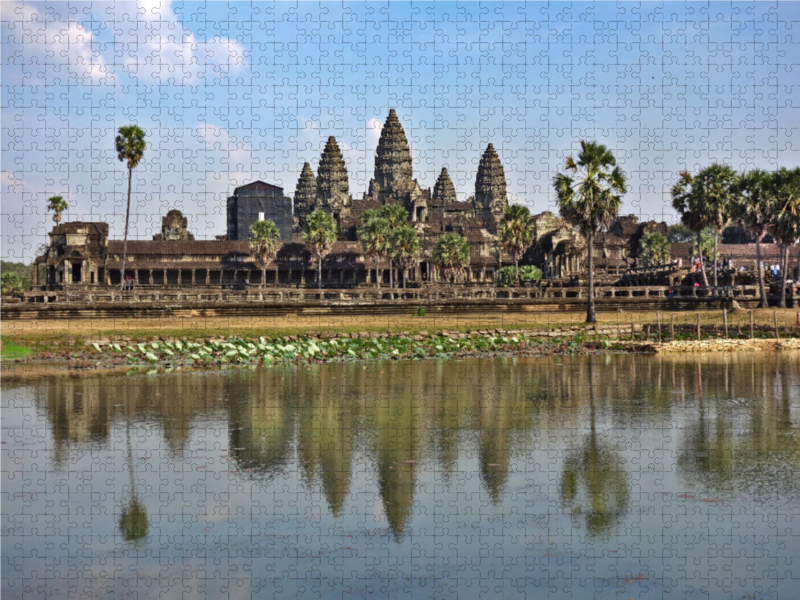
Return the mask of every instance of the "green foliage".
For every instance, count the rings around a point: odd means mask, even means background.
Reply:
[[[364,251],[372,260],[377,261],[389,253],[389,248],[390,226],[388,220],[379,216],[378,210],[367,210],[360,217],[357,229],[357,233],[361,246]],[[376,285],[380,287],[380,277],[376,278]]]
[[[703,169],[693,176],[687,172],[680,173],[679,180],[672,188],[673,207],[681,216],[683,224],[695,231],[708,227],[719,233],[729,221],[731,207],[739,188],[739,176],[731,167],[714,163]]]
[[[53,219],[56,223],[60,222],[61,218],[61,213],[65,211],[68,207],[68,203],[64,200],[62,196],[53,196],[47,199],[47,210],[54,212]]]
[[[516,282],[516,272],[515,267],[507,266],[497,270],[495,276],[495,283],[496,287],[513,287]]]
[[[118,134],[115,139],[115,148],[120,162],[127,162],[127,169],[135,169],[143,158],[146,147],[145,134],[143,130],[135,125],[119,127]]]
[[[409,212],[402,206],[398,205],[386,204],[377,210],[377,216],[387,220],[391,232],[402,227],[406,226],[409,219]]]
[[[423,307],[419,307],[416,313],[416,316],[419,317],[424,317],[426,316],[426,312],[424,308]]]
[[[511,205],[505,208],[503,216],[499,224],[499,241],[517,262],[533,243],[536,235],[536,227],[526,206],[520,205]]]
[[[671,249],[669,240],[666,236],[658,232],[650,232],[644,234],[639,241],[638,257],[645,265],[650,266],[664,264],[669,262],[671,255],[670,253]]]
[[[436,264],[443,272],[445,276],[452,282],[463,280],[465,266],[469,265],[470,257],[469,245],[465,238],[455,233],[445,233],[440,237],[435,246],[433,257]]]
[[[23,289],[26,289],[32,285],[33,270],[37,267],[34,265],[26,265],[22,263],[9,262],[5,261],[0,261],[0,271],[5,275],[6,273],[11,274],[16,274],[20,279],[22,283]]]
[[[772,174],[771,178],[773,183],[775,197],[774,206],[767,229],[778,242],[786,246],[790,245],[800,237],[800,168],[790,169],[782,168]]]
[[[415,262],[419,254],[420,248],[420,244],[417,231],[413,228],[405,225],[390,231],[388,239],[388,251],[393,261],[394,261],[404,269],[409,269]]]
[[[769,223],[775,207],[776,199],[776,181],[771,173],[758,169],[754,169],[741,176],[737,185],[737,192],[734,196],[730,205],[730,211],[732,219],[755,237],[759,239],[763,236]]]
[[[250,227],[250,238],[249,240],[251,252],[256,262],[262,268],[262,286],[265,286],[263,273],[274,255],[280,247],[281,243],[280,231],[272,220],[255,221]]]
[[[560,173],[555,176],[553,183],[557,197],[561,216],[580,230],[584,236],[596,234],[608,228],[619,213],[622,195],[626,192],[626,177],[618,166],[612,152],[603,145],[593,141],[582,140],[580,152],[576,158],[569,156],[566,160],[564,169],[567,173]]]
[[[22,279],[20,277],[17,273],[9,272],[4,272],[0,278],[0,285],[3,295],[7,295],[20,294],[24,291]]]
[[[692,242],[696,237],[695,232],[684,224],[682,223],[676,223],[678,224],[671,225],[668,230],[668,239],[670,243],[685,243]]]
[[[538,267],[531,265],[526,265],[519,268],[519,279],[523,282],[527,282],[540,281],[542,278],[542,271]]]
[[[323,211],[317,210],[308,215],[303,226],[303,233],[304,241],[315,254],[321,258],[327,255],[330,251],[336,239],[336,225],[332,215]]]

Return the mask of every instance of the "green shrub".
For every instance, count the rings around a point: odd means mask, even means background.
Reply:
[[[515,268],[512,266],[501,267],[496,273],[495,278],[495,283],[496,287],[511,287],[515,285]]]
[[[416,316],[419,317],[424,317],[426,316],[426,312],[424,308],[423,307],[419,307],[416,313]]]
[[[531,265],[526,265],[519,268],[519,277],[522,282],[527,282],[540,281],[542,278],[542,271],[538,267]]]
[[[22,293],[24,290],[22,280],[17,273],[10,272],[2,273],[1,279],[2,295],[13,295]]]

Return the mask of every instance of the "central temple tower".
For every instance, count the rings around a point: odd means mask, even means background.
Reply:
[[[374,177],[370,182],[368,196],[382,202],[395,192],[407,191],[413,187],[412,162],[409,144],[402,126],[397,116],[395,109],[391,109],[382,129],[376,152]]]

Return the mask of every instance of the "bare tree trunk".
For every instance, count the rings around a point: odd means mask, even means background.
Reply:
[[[700,263],[702,279],[704,287],[707,288],[709,287],[708,280],[705,268],[705,263],[703,255],[702,246],[702,241],[701,230],[698,230],[697,235],[698,248],[698,252]]]
[[[786,308],[786,283],[787,275],[786,271],[788,267],[788,246],[781,243],[782,253],[780,264],[780,272],[781,282],[779,302],[779,308]]]
[[[262,268],[262,289],[266,289],[266,266]]]
[[[375,259],[376,275],[376,280],[377,290],[380,291],[381,276],[382,274],[380,273],[378,268],[379,260],[378,258]]]
[[[403,269],[402,273],[403,283],[403,290],[405,291],[407,288],[407,277],[408,269]]]
[[[764,278],[763,266],[761,249],[760,234],[756,238],[757,264],[757,273],[760,291],[760,308],[768,308],[768,303]]]
[[[519,266],[518,262],[520,261],[518,259],[515,255],[515,284],[518,288],[520,284],[519,273]]]
[[[127,249],[127,242],[129,226],[130,202],[131,194],[132,170],[129,166],[129,175],[127,201],[123,248],[123,253],[121,267],[121,272],[120,276],[121,280],[120,285],[121,294],[124,290],[125,282],[125,268]]]
[[[596,323],[595,301],[593,291],[594,284],[593,261],[593,244],[594,234],[593,232],[589,235],[588,244],[588,267],[589,271],[588,276],[588,289],[587,312],[586,323]]]
[[[718,272],[717,249],[717,241],[718,235],[715,229],[714,232],[714,242],[713,275],[714,287],[716,288],[718,285]]]
[[[321,293],[322,287],[322,256],[318,256],[318,288]]]

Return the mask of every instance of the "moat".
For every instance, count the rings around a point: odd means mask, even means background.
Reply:
[[[575,597],[666,598],[790,598],[797,593],[791,575],[800,556],[800,352],[692,356],[606,355],[331,363],[199,372],[118,375],[52,376],[23,382],[2,381],[3,597],[69,597],[472,598]]]

